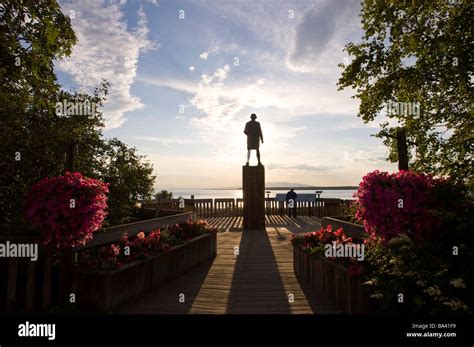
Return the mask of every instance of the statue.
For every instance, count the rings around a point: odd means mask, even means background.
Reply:
[[[261,127],[259,122],[254,120],[258,117],[254,114],[251,114],[251,121],[247,122],[245,128],[244,132],[247,136],[247,150],[248,148],[247,157],[247,161],[246,165],[249,165],[250,154],[252,149],[255,149],[256,151],[258,161],[258,165],[261,165],[260,155],[259,148],[259,139],[263,144],[263,137]]]

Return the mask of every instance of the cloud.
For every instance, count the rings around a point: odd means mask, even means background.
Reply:
[[[181,138],[171,137],[173,138],[146,136],[137,136],[139,137],[135,137],[135,139],[145,141],[152,142],[156,142],[166,146],[177,145],[182,145],[191,143],[190,139],[186,138]]]
[[[193,66],[189,66],[189,70],[192,71],[196,70],[195,69],[195,67]]]
[[[159,87],[163,87],[171,89],[176,91],[188,93],[193,94],[197,92],[198,87],[196,83],[192,81],[181,79],[170,79],[154,77],[147,75],[140,75],[136,77],[136,82],[140,82]]]
[[[219,53],[219,48],[216,46],[212,46],[214,47],[210,47],[207,51],[202,52],[199,57],[204,60],[207,60],[210,54],[211,55],[215,55]]]
[[[137,26],[133,29],[139,45],[139,49],[141,49],[143,53],[157,48],[157,44],[152,41],[148,39],[149,30],[148,25],[148,20],[145,12],[143,6],[140,6],[136,16],[138,17]]]
[[[230,70],[229,64],[217,69],[212,75],[203,74],[194,95],[190,100],[190,104],[200,111],[207,115],[202,118],[193,118],[193,121],[201,125],[206,125],[213,129],[220,128],[233,119],[238,112],[244,108],[244,105],[237,98],[230,95],[226,95],[222,93],[223,87],[224,86],[223,82],[227,77]]]
[[[189,104],[202,114],[191,117],[191,123],[202,133],[205,138],[213,131],[226,131],[238,117],[240,112],[246,108],[250,108],[267,116],[267,121],[278,122],[296,121],[300,117],[317,117],[324,114],[322,121],[332,114],[337,115],[338,119],[347,117],[353,127],[364,127],[355,116],[357,112],[357,100],[351,99],[347,96],[345,102],[341,102],[342,93],[323,85],[317,85],[310,80],[304,81],[293,79],[276,80],[256,75],[243,79],[239,76],[232,78],[233,70],[228,65],[218,68],[211,74],[202,74],[199,81],[180,79],[167,79],[146,75],[137,76],[137,81],[160,87],[168,88],[189,94]],[[286,134],[282,133],[281,137],[286,139]]]
[[[294,119],[301,115],[313,114],[317,115],[322,113],[344,115],[354,117],[357,112],[357,101],[348,97],[346,102],[340,102],[344,94],[337,91],[335,87],[331,89],[324,85],[319,85],[309,81],[292,80],[287,78],[279,79],[270,79],[256,75],[244,80],[240,79],[227,81],[232,71],[227,67],[217,69],[213,75],[203,75],[196,91],[189,103],[205,114],[204,118],[200,118],[200,122],[210,122],[220,127],[225,126],[242,110],[247,107],[258,110],[271,108],[272,119],[276,121]],[[191,92],[191,87],[186,89]]]
[[[346,32],[354,29],[355,19],[354,13],[358,13],[360,6],[357,1],[326,1],[306,12],[303,18],[296,28],[293,50],[289,52],[287,60],[287,66],[294,71],[305,72],[321,71],[320,64],[326,62],[331,62],[334,58],[342,60],[343,39],[341,40]]]
[[[57,62],[57,67],[71,75],[80,88],[90,91],[100,85],[102,79],[106,79],[110,84],[109,93],[104,108],[105,125],[109,129],[121,126],[125,120],[124,114],[144,107],[139,98],[131,94],[130,88],[135,79],[139,54],[155,49],[157,45],[148,39],[149,30],[147,26],[147,18],[142,6],[137,12],[137,26],[128,31],[127,22],[121,4],[93,1],[73,2],[62,3],[62,10],[68,15],[72,10],[75,16],[71,20],[72,26],[78,38],[78,42],[73,48],[71,56]]]
[[[289,43],[291,43],[294,33],[294,27],[301,16],[301,14],[306,12],[312,5],[312,1],[294,1],[290,2],[286,0],[272,0],[270,6],[268,1],[220,1],[218,7],[213,0],[203,0],[199,2],[211,15],[230,18],[233,23],[238,23],[240,31],[245,32],[245,38],[243,39],[246,44],[250,43],[251,51],[263,43],[266,50],[286,52]],[[233,44],[240,39],[237,32],[231,38],[223,42],[223,44]],[[295,18],[290,18],[289,13],[290,9],[295,14]]]

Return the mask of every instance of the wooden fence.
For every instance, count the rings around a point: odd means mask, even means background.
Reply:
[[[102,246],[115,242],[125,233],[132,237],[141,231],[149,231],[168,225],[183,223],[192,218],[193,213],[189,212],[177,213],[173,211],[174,215],[168,216],[107,228],[95,234],[93,239],[88,242],[85,246],[77,247],[71,251],[55,254],[49,249],[39,246],[39,252],[37,261],[32,261],[28,258],[10,257],[0,258],[0,312],[17,312],[48,309],[51,305],[59,305],[64,308],[69,301],[69,296],[77,287],[77,267],[86,249]],[[16,236],[1,236],[0,243],[4,243],[29,244],[36,243],[34,239],[28,238],[20,238]]]
[[[177,199],[161,200],[155,204],[145,205],[143,207],[159,210],[172,208],[187,211],[194,212],[197,217],[201,218],[243,216],[243,199],[239,198],[235,199],[231,198],[217,198],[215,199]],[[320,218],[328,216],[336,216],[344,214],[345,208],[354,200],[346,200],[334,198],[321,198],[315,201],[307,202],[295,201],[296,211],[296,215],[308,216],[312,216]],[[265,198],[265,211],[266,215],[283,215],[288,213],[287,203],[283,201],[276,201],[275,198]]]

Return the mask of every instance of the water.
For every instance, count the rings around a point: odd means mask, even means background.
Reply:
[[[242,198],[242,190],[238,189],[234,190],[214,190],[192,189],[187,190],[177,188],[179,189],[169,189],[173,194],[174,198],[182,197],[186,199],[191,197],[193,194],[195,199],[234,198]],[[352,195],[354,194],[356,190],[323,190],[323,191],[320,197],[323,198],[330,198],[353,199]],[[316,190],[295,189],[296,194],[314,194]],[[274,198],[276,193],[286,193],[286,190],[272,190],[269,196]]]

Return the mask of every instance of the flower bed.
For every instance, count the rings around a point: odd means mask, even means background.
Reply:
[[[317,254],[310,254],[304,251],[303,247],[299,246],[294,246],[293,250],[294,264],[294,272],[299,279],[311,285],[315,290],[318,296],[336,305],[341,313],[365,313],[370,312],[370,304],[363,286],[360,285],[363,283],[361,276],[351,274],[349,267],[337,263]]]
[[[325,253],[326,249],[325,245],[332,244],[334,241],[336,245],[354,245],[353,239],[347,237],[341,227],[334,232],[330,224],[317,231],[292,236],[294,262],[294,272],[299,279],[311,285],[315,290],[317,295],[334,304],[343,313],[365,313],[369,311],[369,304],[362,285],[362,268],[355,258],[346,258],[326,257]]]
[[[336,229],[342,228],[347,235],[354,239],[361,240],[365,238],[366,232],[364,226],[351,222],[347,216],[340,217],[323,217],[321,220],[321,226],[326,227],[329,225]]]
[[[204,221],[190,222],[177,225],[161,230],[155,230],[146,235],[141,232],[131,240],[125,235],[116,243],[91,250],[86,250],[78,270],[77,287],[77,297],[78,305],[85,309],[100,311],[112,311],[125,302],[138,296],[178,276],[202,263],[215,257],[216,253],[216,230],[208,227]]]
[[[472,259],[474,252],[474,203],[466,186],[448,180],[414,172],[402,171],[392,174],[376,171],[365,176],[355,195],[357,199],[353,206],[356,218],[363,223],[368,238],[364,240],[365,260],[355,264],[346,258],[329,259],[323,256],[323,245],[329,241],[350,242],[340,228],[334,232],[328,225],[319,231],[298,236],[293,240],[295,258],[295,273],[301,278],[311,283],[322,296],[335,303],[344,312],[362,312],[368,307],[372,311],[390,313],[472,313],[474,305]],[[342,228],[352,237],[350,228],[336,219],[324,219],[323,225],[329,223]],[[341,305],[341,300],[351,304]]]

